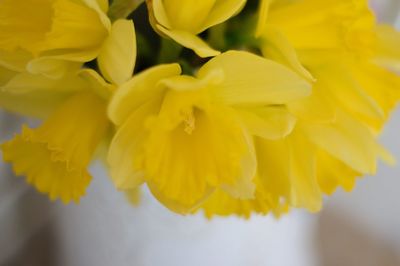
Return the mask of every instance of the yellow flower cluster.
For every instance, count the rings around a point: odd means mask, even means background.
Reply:
[[[26,176],[28,182],[51,198],[79,202],[92,178],[88,170],[91,160],[103,158],[115,187],[127,193],[132,201],[137,201],[137,189],[144,184],[160,202],[175,213],[188,214],[202,211],[208,216],[233,214],[248,217],[253,213],[281,215],[293,208],[304,208],[312,212],[321,210],[323,194],[332,194],[338,186],[351,191],[358,177],[375,173],[379,158],[392,165],[394,158],[376,141],[391,112],[400,100],[400,40],[400,34],[390,26],[378,24],[366,0],[203,0],[114,0],[109,8],[108,0],[2,0],[0,6],[0,106],[6,110],[43,119],[42,125],[33,129],[23,125],[22,132],[2,145],[3,159],[11,164],[16,174]]]

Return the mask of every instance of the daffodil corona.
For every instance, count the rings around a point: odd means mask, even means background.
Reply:
[[[91,178],[87,168],[97,147],[107,133],[108,121],[106,115],[106,106],[104,100],[89,92],[81,92],[68,98],[38,129],[31,129],[24,126],[21,134],[15,136],[11,141],[4,143],[2,147],[4,160],[11,163],[16,174],[26,176],[28,182],[34,186],[41,192],[48,194],[51,199],[61,198],[63,202],[67,203],[72,200],[77,201],[84,195]]]

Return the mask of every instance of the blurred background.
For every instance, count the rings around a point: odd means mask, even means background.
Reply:
[[[130,205],[123,194],[116,192],[100,165],[93,165],[94,180],[81,204],[65,206],[59,203],[51,203],[25,184],[24,178],[14,178],[8,166],[0,164],[0,266],[11,266],[170,266],[249,266],[400,266],[400,168],[381,165],[377,176],[365,178],[358,182],[356,189],[350,194],[339,191],[332,197],[326,200],[324,210],[315,216],[302,211],[295,211],[279,220],[269,217],[256,216],[247,221],[236,218],[218,218],[208,221],[202,215],[186,217],[175,215],[165,209],[145,192],[140,207],[134,208]],[[381,21],[393,23],[400,28],[400,0],[376,0],[370,2]],[[393,116],[382,136],[382,142],[400,159],[400,109]],[[22,118],[0,112],[0,139],[7,139],[19,130]]]

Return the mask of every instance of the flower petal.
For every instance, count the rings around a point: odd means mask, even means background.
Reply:
[[[265,57],[273,60],[283,64],[291,68],[297,73],[303,77],[311,82],[315,82],[315,78],[312,75],[301,63],[298,58],[296,51],[292,46],[289,41],[285,36],[271,26],[266,28],[263,34],[263,39],[262,52]]]
[[[236,14],[240,12],[240,11],[244,6],[246,2],[246,0],[217,0],[211,10],[203,24],[201,29],[198,31],[201,32],[211,27],[221,23],[227,20]]]
[[[114,184],[119,189],[125,190],[136,188],[144,182],[143,163],[143,157],[142,152],[146,134],[146,130],[143,130],[147,117],[155,113],[158,109],[159,102],[154,100],[140,106],[118,130],[111,143],[107,159],[110,167],[110,174]]]
[[[301,126],[309,137],[311,141],[321,148],[325,150],[334,157],[340,160],[353,169],[358,172],[366,174],[374,174],[376,171],[376,161],[379,157],[391,161],[390,157],[386,151],[377,143],[374,137],[368,128],[350,117],[347,116],[341,112],[337,112],[337,120],[329,124],[305,124]]]
[[[272,106],[268,107],[264,107],[242,108],[238,110],[238,112],[246,127],[250,132],[252,134],[256,136],[272,140],[277,139],[281,139],[285,137],[290,134],[294,127],[296,123],[296,118],[288,112],[286,108],[282,106]]]
[[[212,48],[204,41],[199,37],[192,33],[186,31],[176,30],[169,30],[161,26],[157,25],[158,30],[172,39],[183,46],[192,50],[198,55],[203,58],[215,56],[219,54],[220,54],[220,52]]]
[[[198,74],[199,78],[206,76],[217,69],[221,69],[224,73],[225,78],[223,82],[213,87],[212,92],[216,98],[228,104],[235,105],[239,105],[258,104],[262,105],[271,104],[283,104],[307,96],[311,93],[311,86],[303,79],[289,69],[279,64],[274,62],[247,52],[235,51],[229,51],[218,56],[212,59],[201,68]]]
[[[163,91],[164,87],[158,85],[159,81],[165,78],[179,75],[181,72],[181,67],[177,64],[170,64],[166,65],[161,65],[148,69],[145,71],[136,75],[130,80],[123,84],[115,93],[109,105],[108,112],[110,118],[116,125],[120,125],[127,120],[130,114],[142,104],[152,99]]]
[[[132,21],[119,19],[112,26],[110,34],[104,44],[97,58],[100,70],[107,80],[115,84],[119,85],[128,80],[132,76],[136,60],[136,40],[135,29]]]

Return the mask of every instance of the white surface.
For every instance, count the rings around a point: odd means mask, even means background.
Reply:
[[[269,217],[253,217],[249,222],[236,218],[207,220],[201,215],[185,217],[173,214],[163,207],[146,193],[144,199],[139,208],[133,208],[126,201],[123,195],[115,191],[105,175],[100,171],[96,171],[96,179],[90,190],[88,195],[79,206],[57,206],[57,222],[60,232],[58,245],[62,251],[60,259],[61,265],[94,265],[103,266],[114,265],[123,266],[127,265],[144,266],[162,265],[167,266],[201,266],[205,265],[212,266],[228,265],[232,266],[257,265],[290,266],[315,266],[312,245],[312,235],[314,217],[301,212],[295,212],[279,221]]]

